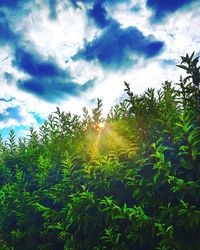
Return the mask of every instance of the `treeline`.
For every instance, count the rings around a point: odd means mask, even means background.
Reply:
[[[29,135],[16,141],[13,129],[5,142],[0,138],[0,250],[57,250],[61,249],[68,250],[167,250],[198,250],[200,245],[200,109],[200,68],[194,54],[183,57],[179,66],[187,72],[187,76],[174,85],[170,82],[165,82],[161,90],[149,89],[142,95],[136,95],[130,91],[129,83],[125,83],[125,91],[127,95],[127,99],[114,106],[106,118],[102,118],[102,101],[98,99],[96,108],[90,112],[84,107],[82,117],[63,112],[58,109],[45,121],[38,133],[34,128],[30,128]]]

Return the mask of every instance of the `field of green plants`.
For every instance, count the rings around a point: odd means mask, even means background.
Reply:
[[[143,95],[136,95],[130,91],[129,83],[125,83],[125,91],[128,98],[113,107],[106,118],[102,118],[102,101],[97,98],[97,105],[91,112],[84,108],[82,117],[58,110],[48,117],[38,133],[34,128],[30,128],[29,135],[25,138],[15,139],[15,133],[12,129],[6,141],[0,140],[0,250],[148,250],[200,250],[200,66],[198,66],[198,58],[187,54],[178,66],[187,74],[187,78],[180,78],[179,83],[164,82],[161,90],[147,89]]]

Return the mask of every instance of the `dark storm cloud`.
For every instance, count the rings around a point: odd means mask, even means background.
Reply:
[[[164,43],[155,39],[152,37],[146,37],[135,27],[129,27],[125,29],[120,28],[119,23],[112,20],[108,28],[106,28],[100,36],[93,41],[86,44],[84,49],[80,51],[75,55],[73,59],[83,59],[89,61],[97,59],[102,66],[108,69],[115,69],[124,68],[131,65],[134,61],[129,56],[134,54],[143,56],[147,59],[155,56],[159,54],[162,50],[164,46]]]
[[[27,0],[19,0],[15,1],[9,0],[0,0],[0,45],[9,44],[13,51],[14,58],[13,62],[13,66],[19,70],[27,74],[27,79],[22,79],[17,81],[17,87],[21,90],[31,93],[40,98],[49,102],[55,102],[63,98],[70,96],[80,96],[82,92],[86,91],[94,85],[95,81],[89,81],[82,85],[73,81],[69,72],[62,70],[54,60],[45,58],[37,53],[37,50],[33,49],[31,43],[27,46],[22,47],[22,44],[28,44],[25,40],[25,33],[15,31],[13,23],[15,18],[23,17],[27,11],[31,11],[31,7],[36,8],[40,8],[39,4],[37,5],[35,1]],[[98,60],[103,67],[109,70],[115,70],[125,68],[133,64],[133,60],[130,56],[142,56],[146,59],[156,56],[161,52],[164,46],[164,42],[156,40],[152,37],[146,37],[135,27],[130,27],[123,30],[119,24],[111,18],[110,13],[107,14],[106,5],[115,5],[124,2],[130,2],[127,0],[104,0],[92,1],[93,0],[78,1],[74,0],[70,2],[77,8],[79,1],[86,5],[88,17],[95,22],[98,27],[102,29],[102,34],[92,42],[85,44],[85,48],[77,53],[73,59],[83,59],[87,61]],[[49,7],[49,17],[53,19],[57,18],[57,6],[60,1],[56,0],[45,0],[40,3]],[[7,77],[9,81],[9,75],[4,74],[4,77]]]
[[[26,15],[28,11],[29,12],[31,11],[35,8],[40,8],[41,6],[45,6],[49,8],[49,18],[52,19],[56,19],[57,17],[57,6],[59,2],[58,0],[41,0],[41,2],[37,2],[33,0],[0,0],[0,7],[1,9],[4,8],[4,10],[8,10],[11,12],[15,11],[15,17],[20,16]],[[12,17],[14,17],[13,15]]]
[[[25,41],[23,33],[16,32],[13,29],[12,23],[8,21],[12,11],[13,11],[12,7],[17,9],[23,1],[0,1],[0,7],[4,6],[3,10],[0,10],[0,46],[9,45],[12,51],[14,58],[13,62],[13,66],[19,70],[25,72],[29,76],[28,80],[17,80],[17,87],[22,90],[33,94],[38,97],[43,99],[49,102],[54,102],[66,97],[71,96],[78,96],[87,89],[93,86],[93,82],[83,84],[85,85],[80,85],[72,81],[71,76],[69,73],[61,69],[53,60],[49,59],[44,59],[43,56],[38,54],[32,47],[31,43]],[[6,82],[10,83],[12,79],[12,75],[6,72],[3,72]],[[52,13],[56,7],[52,1],[48,0],[49,5]],[[29,50],[24,46],[23,48],[21,44],[29,44]],[[17,16],[23,13],[20,9],[18,13],[16,10],[16,17]],[[5,7],[10,8],[11,12],[5,11]],[[50,17],[53,18],[53,13]]]
[[[129,4],[130,0],[99,0],[95,1],[91,0],[71,0],[72,5],[75,7],[79,7],[78,3],[82,2],[84,4],[87,6],[87,4],[90,4],[90,6],[87,11],[88,17],[93,19],[93,20],[99,28],[103,28],[109,25],[111,20],[110,17],[109,13],[107,13],[105,6],[108,5],[114,5],[125,2]]]
[[[7,44],[11,44],[15,43],[18,39],[18,35],[16,34],[15,33],[11,28],[8,20],[7,19],[7,18],[3,11],[0,11],[0,46],[3,46]]]
[[[3,73],[4,78],[8,84],[12,82],[13,78],[13,75],[11,73],[5,72],[4,71],[4,75]]]
[[[44,58],[36,53],[38,52],[31,52],[27,51],[22,48],[17,48],[15,54],[15,59],[13,65],[23,72],[28,74],[29,78],[25,80],[19,80],[17,83],[18,88],[22,90],[33,94],[36,96],[49,102],[55,102],[63,98],[71,96],[79,96],[83,92],[87,90],[93,86],[94,81],[87,82],[82,85],[76,83],[72,81],[71,76],[69,72],[65,71],[58,66],[53,60],[49,59],[42,59]]]
[[[17,107],[9,107],[5,109],[3,113],[0,113],[0,122],[10,120],[8,119],[13,119],[19,121],[17,122],[22,122],[23,120],[23,118],[21,114],[20,113],[20,107],[16,106]]]
[[[57,0],[48,0],[47,3],[49,7],[49,15],[50,19],[56,19],[57,17],[57,4],[58,4]]]
[[[109,26],[109,19],[108,19],[106,11],[102,5],[102,3],[96,3],[93,7],[88,13],[89,17],[92,17],[95,22],[99,28],[103,28],[107,26],[108,24]]]
[[[53,77],[58,76],[65,74],[65,72],[60,69],[59,68],[53,61],[43,59],[42,56],[38,55],[35,51],[34,53],[32,52],[27,51],[22,48],[17,48],[15,52],[15,60],[13,63],[17,68],[32,76],[37,77],[44,77],[49,76]]]
[[[89,61],[97,59],[104,68],[111,69],[127,68],[127,67],[132,65],[134,61],[131,59],[131,55],[142,55],[146,59],[150,58],[159,54],[164,47],[164,43],[162,41],[158,41],[152,37],[146,37],[135,27],[131,27],[124,29],[121,28],[118,23],[111,18],[110,13],[107,13],[106,9],[106,5],[114,5],[125,2],[128,4],[129,0],[104,0],[92,1],[89,0],[85,1],[81,1],[86,5],[90,3],[88,11],[88,17],[92,19],[96,24],[99,28],[103,29],[102,35],[93,41],[85,44],[85,48],[77,53],[72,59],[83,59]],[[139,6],[137,6],[136,10],[139,11]],[[79,1],[75,1],[78,3]],[[134,62],[136,62],[135,58]]]
[[[15,8],[19,7],[20,4],[26,2],[28,2],[28,0],[1,0],[0,3],[0,7]]]
[[[130,10],[132,11],[130,12],[137,13],[141,11],[141,6],[139,4],[135,4]]]
[[[190,4],[194,2],[197,2],[197,0],[147,0],[147,7],[151,8],[154,12],[153,19],[153,21],[157,21],[158,23],[160,21],[168,15],[174,12],[180,8],[181,8]]]
[[[69,79],[57,78],[46,77],[42,79],[34,78],[33,78],[26,80],[19,80],[17,84],[18,84],[19,89],[23,90],[36,96],[48,102],[58,102],[61,100],[70,96],[80,96],[82,92],[84,92],[90,88],[94,85],[93,81],[86,82],[85,84],[81,85],[78,84],[73,82]]]
[[[11,102],[16,99],[13,97],[12,97],[8,99],[2,98],[0,98],[0,101],[7,102]]]
[[[86,4],[90,3],[88,4],[95,4],[99,3],[104,4],[117,4],[124,3],[128,3],[131,1],[129,0],[95,0],[97,1],[91,0],[71,0],[71,2],[74,6],[78,6],[78,3],[82,2],[82,3]]]

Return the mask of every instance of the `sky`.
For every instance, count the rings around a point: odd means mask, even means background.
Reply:
[[[103,100],[104,114],[108,113],[111,107],[125,97],[124,90],[124,81],[128,82],[134,94],[141,94],[148,88],[152,87],[157,89],[161,87],[163,82],[167,80],[177,82],[183,72],[175,66],[180,62],[180,56],[195,51],[196,55],[200,55],[200,4],[198,0],[88,0],[0,0],[0,132],[5,139],[10,129],[14,128],[17,135],[25,136],[32,125],[37,129],[58,106],[63,111],[81,115],[83,106],[91,109],[95,107],[97,97]]]

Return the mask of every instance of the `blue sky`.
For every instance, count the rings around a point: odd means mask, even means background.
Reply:
[[[89,0],[0,0],[0,131],[5,138],[10,128],[15,128],[17,134],[25,136],[30,126],[38,128],[47,117],[59,107],[63,110],[81,114],[83,107],[93,108],[95,104],[94,99],[99,98],[103,99],[105,113],[109,112],[110,107],[123,98],[124,81],[129,82],[134,93],[141,93],[148,87],[159,88],[165,80],[171,80],[177,82],[182,71],[175,66],[179,61],[180,56],[194,52],[200,55],[200,5],[198,0],[99,0],[95,1]]]

